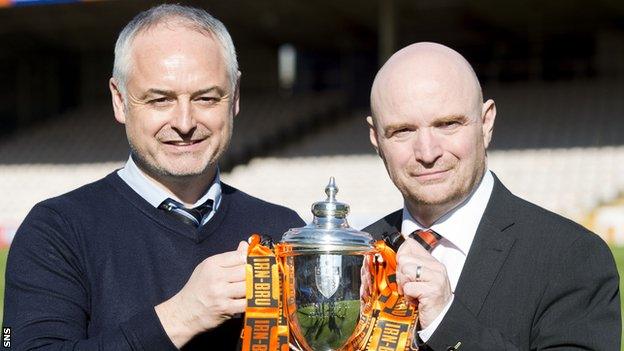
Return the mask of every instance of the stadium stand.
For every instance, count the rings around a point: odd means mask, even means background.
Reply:
[[[110,105],[78,109],[20,132],[0,141],[0,194],[12,194],[0,204],[0,244],[10,242],[17,227],[34,204],[44,199],[60,194],[97,179],[122,166],[129,153],[123,127],[114,121]],[[344,110],[344,98],[334,91],[296,96],[280,97],[276,95],[255,95],[242,99],[241,110],[234,123],[236,129],[230,147],[221,164],[222,170],[226,171],[234,165],[247,162],[250,158],[264,154],[279,147],[294,137],[315,129],[317,125],[328,122],[339,111]]]
[[[69,165],[74,164],[89,164],[124,160],[127,156],[127,144],[123,127],[114,121],[111,105],[101,105],[73,110],[56,118],[47,120],[40,124],[22,130],[0,141],[0,164],[3,168],[7,165],[22,165],[26,167],[30,165],[45,164]]]
[[[274,96],[254,95],[247,97],[243,96],[241,100],[241,111],[234,121],[235,131],[227,154],[221,165],[222,169],[229,169],[238,164],[244,163],[255,157],[277,149],[284,144],[294,140],[297,136],[308,133],[317,126],[329,122],[336,116],[341,114],[345,108],[345,100],[343,95],[338,92],[320,92],[296,96],[279,98]]]
[[[225,180],[245,190],[274,202],[282,203],[295,209],[305,218],[310,218],[309,205],[323,196],[323,188],[329,176],[335,176],[341,190],[340,199],[352,205],[353,209],[351,219],[353,226],[362,227],[388,212],[402,206],[400,196],[389,180],[382,163],[376,155],[338,155],[330,156],[255,159],[250,164],[237,167],[229,174],[224,175]],[[587,217],[596,206],[610,202],[620,197],[624,188],[624,179],[616,175],[624,173],[624,147],[605,147],[599,148],[515,150],[507,151],[495,150],[489,153],[489,166],[514,193],[546,208],[582,223],[587,223]],[[283,177],[275,181],[276,170],[287,170]],[[598,165],[596,172],[587,172],[585,168]]]
[[[620,80],[582,80],[580,81],[565,81],[549,83],[524,83],[485,85],[484,97],[494,97],[497,103],[498,113],[495,133],[492,148],[497,149],[531,149],[554,148],[591,147],[623,145],[622,133],[624,126],[624,82]]]
[[[547,208],[587,225],[598,223],[595,209],[616,202],[624,189],[624,147],[620,133],[624,128],[624,102],[619,99],[624,91],[622,83],[605,81],[584,81],[552,84],[534,83],[487,87],[486,96],[494,96],[498,105],[498,116],[492,149],[489,154],[489,165],[513,192]],[[320,199],[329,176],[335,176],[341,191],[339,198],[352,205],[351,223],[356,227],[362,227],[388,211],[401,207],[401,198],[389,180],[381,162],[368,142],[368,131],[364,120],[365,112],[347,114],[341,94],[329,92],[289,97],[267,96],[243,96],[240,115],[236,118],[234,138],[223,164],[223,179],[252,194],[292,207],[309,220],[309,205]],[[35,128],[25,129],[0,143],[0,192],[13,194],[0,205],[0,233],[6,242],[33,204],[45,198],[59,194],[96,179],[122,165],[128,153],[122,126],[114,122],[110,106],[77,110]],[[620,242],[624,236],[616,227],[607,238]]]
[[[613,243],[624,243],[624,225],[611,225],[607,228],[597,227],[591,219],[595,209],[615,201],[624,195],[624,149],[621,133],[624,129],[624,103],[620,98],[624,90],[621,82],[609,81],[585,81],[547,84],[518,84],[489,88],[485,95],[494,97],[498,105],[498,116],[492,149],[489,153],[489,165],[513,192],[553,211],[591,227]],[[307,136],[298,143],[275,154],[273,158],[259,159],[236,168],[224,178],[237,186],[267,199],[293,207],[305,218],[310,218],[309,205],[322,195],[322,187],[330,175],[334,175],[342,189],[342,199],[354,206],[351,220],[356,227],[362,227],[389,211],[400,207],[402,201],[388,179],[379,158],[372,153],[363,113],[327,127],[322,133]],[[288,174],[277,182],[272,181],[275,170],[288,170]],[[615,212],[622,219],[622,212]],[[264,186],[273,182],[275,186]]]

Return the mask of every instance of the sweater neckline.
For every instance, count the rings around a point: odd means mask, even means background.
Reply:
[[[171,232],[185,237],[193,241],[198,244],[213,234],[221,225],[227,215],[232,196],[237,190],[222,182],[222,196],[220,205],[214,216],[205,224],[199,228],[194,228],[170,216],[165,215],[163,211],[154,207],[144,199],[126,183],[119,176],[116,170],[105,177],[105,180],[126,200],[150,219]]]

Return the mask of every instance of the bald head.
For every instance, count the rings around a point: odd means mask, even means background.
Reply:
[[[480,115],[483,101],[481,88],[475,72],[465,58],[455,51],[441,44],[426,42],[411,44],[395,53],[383,66],[376,75],[371,92],[371,109],[374,117],[378,115],[382,106],[388,104],[395,105],[406,101],[402,99],[409,99],[411,104],[418,103],[413,100],[415,91],[424,99],[431,97],[459,99],[475,117]]]
[[[384,162],[390,177],[402,194],[410,214],[422,224],[428,226],[468,197],[481,180],[486,168],[486,151],[491,138],[496,112],[494,100],[483,101],[480,85],[471,65],[457,52],[440,44],[430,43],[417,43],[400,50],[389,59],[377,74],[371,92],[371,104],[372,116],[367,119],[370,129],[370,140]]]

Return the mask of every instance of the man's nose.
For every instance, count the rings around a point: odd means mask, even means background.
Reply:
[[[171,121],[171,127],[176,130],[181,134],[187,134],[191,132],[196,127],[197,123],[193,115],[192,107],[190,102],[186,101],[179,101],[174,110],[174,114]]]
[[[416,137],[413,144],[415,159],[424,164],[432,164],[443,155],[443,150],[439,136],[436,136],[435,132],[428,128],[422,128],[416,133]]]

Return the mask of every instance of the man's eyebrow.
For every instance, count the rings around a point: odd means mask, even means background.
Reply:
[[[411,128],[412,126],[411,124],[405,123],[400,123],[396,124],[392,124],[388,125],[383,128],[384,135],[389,136],[392,132],[406,128]]]
[[[170,90],[166,90],[153,88],[149,88],[143,95],[143,98],[146,98],[147,96],[154,95],[159,95],[171,97],[171,96],[175,96],[175,92]]]
[[[468,117],[463,114],[452,114],[448,115],[439,117],[432,121],[432,125],[436,125],[449,122],[455,121],[459,121],[460,123],[464,123],[468,121]],[[403,129],[407,129],[414,128],[414,125],[409,123],[398,123],[396,124],[392,124],[388,125],[383,128],[383,132],[385,136],[390,136],[392,132]]]
[[[459,121],[463,121],[461,122],[468,120],[468,117],[463,114],[450,114],[452,115],[443,116],[441,117],[436,119],[435,122],[440,122]]]
[[[226,95],[226,93],[221,87],[217,86],[213,86],[208,88],[202,89],[192,93],[190,98],[194,98],[201,95],[213,92],[215,92],[221,97]]]
[[[153,88],[149,88],[144,94],[144,98],[150,95],[158,95],[171,97],[176,95],[176,91]],[[191,94],[191,99],[196,97],[207,93],[216,92],[221,96],[225,96],[225,91],[220,87],[215,86],[207,88],[196,91]]]

